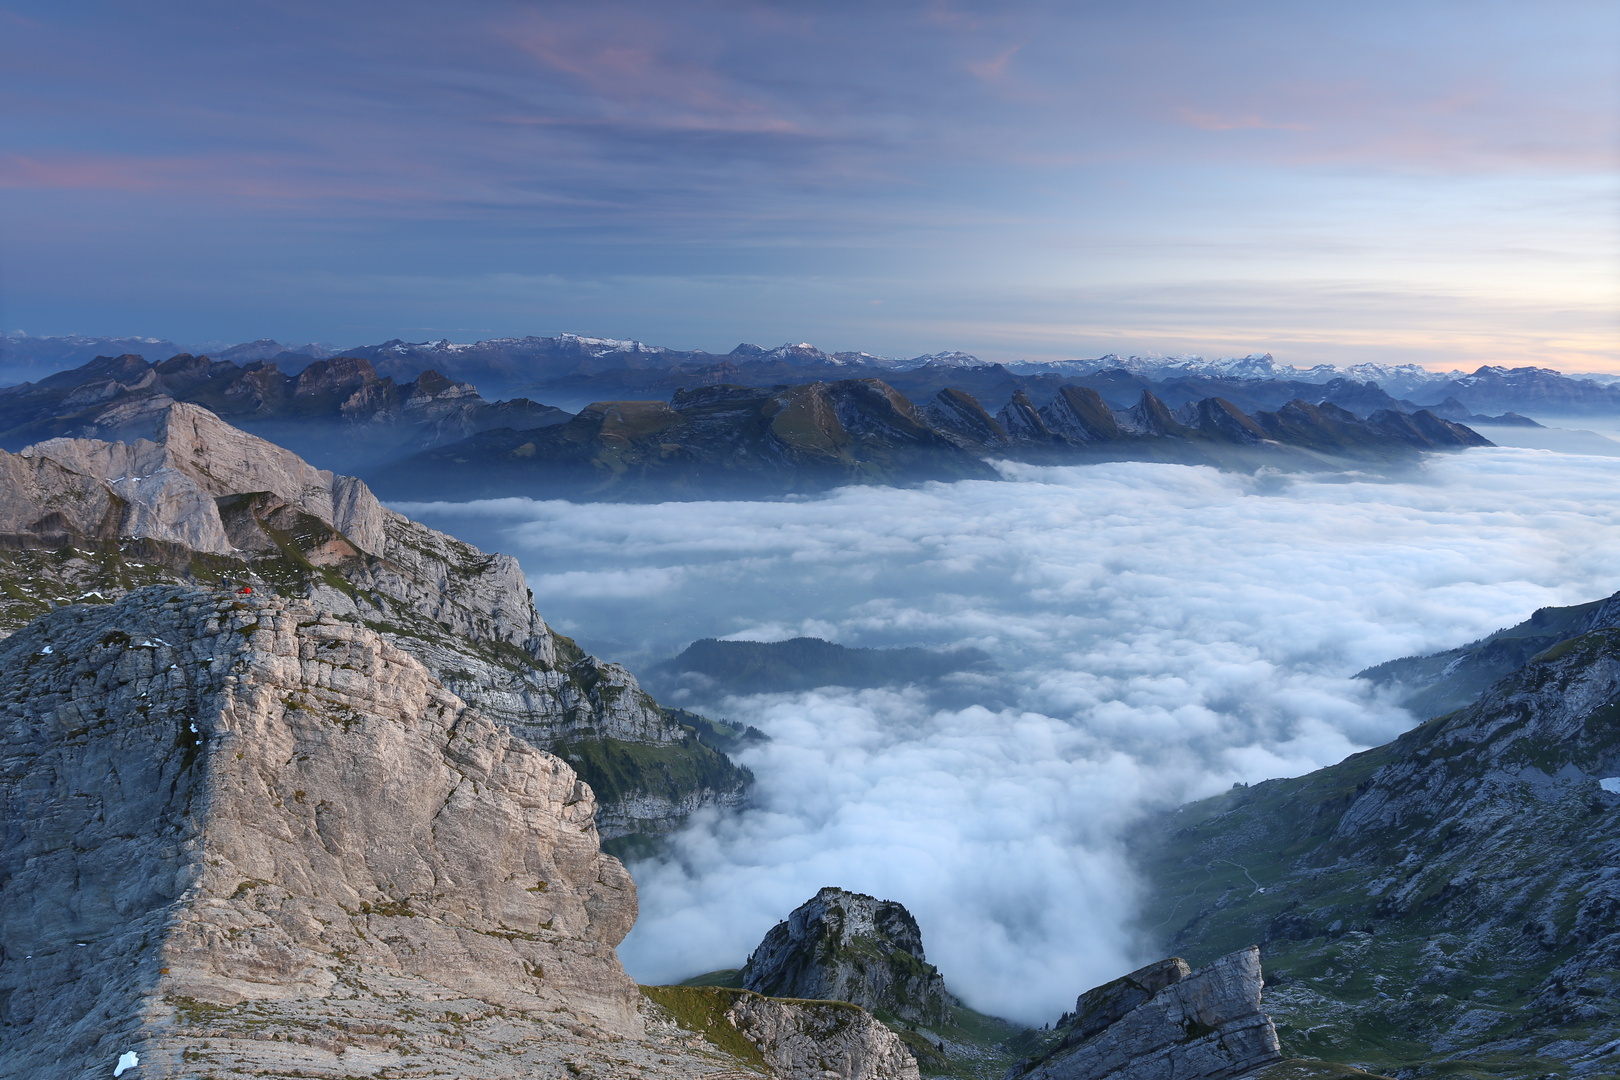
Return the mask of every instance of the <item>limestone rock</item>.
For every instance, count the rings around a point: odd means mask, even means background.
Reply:
[[[674,1020],[719,1050],[783,1080],[920,1080],[918,1065],[903,1041],[864,1009],[846,1002],[793,1000],[766,997],[747,990],[716,987],[661,986],[643,988],[643,993],[657,1005],[653,1014]]]
[[[534,607],[517,560],[475,548],[384,508],[362,481],[312,467],[287,450],[236,429],[199,406],[171,403],[157,421],[157,439],[125,444],[59,437],[0,457],[0,537],[11,547],[57,551],[67,544],[125,563],[108,575],[73,557],[32,567],[33,582],[15,569],[8,574],[23,594],[114,598],[155,574],[127,571],[136,556],[164,568],[168,580],[196,580],[201,564],[283,592],[306,594],[318,608],[343,620],[369,625],[426,665],[447,688],[529,741],[548,748],[567,740],[613,740],[662,746],[671,753],[698,757],[712,782],[693,790],[663,791],[653,782],[634,792],[635,807],[603,807],[612,834],[668,831],[699,805],[737,805],[749,777],[670,719],[624,667],[580,654],[573,644],[554,635]],[[17,604],[16,624],[39,613],[42,602]]]
[[[743,973],[744,988],[776,997],[845,1001],[912,1022],[935,1025],[947,1022],[952,1000],[937,969],[926,962],[919,926],[902,904],[827,886],[770,930],[750,957]]]
[[[820,1080],[827,1077],[851,1080],[921,1080],[917,1064],[900,1039],[864,1010],[841,1002],[784,1001],[749,993],[740,995],[726,1014],[727,1021],[759,1048],[769,1068],[785,1080]]]
[[[1280,1045],[1272,1020],[1260,1011],[1263,983],[1258,948],[1250,946],[1192,972],[1180,958],[1161,961],[1080,996],[1075,1013],[1060,1022],[1061,1042],[1043,1057],[1010,1069],[1007,1080],[1026,1076],[1032,1080],[1231,1080],[1282,1060]]]
[[[47,458],[74,472],[108,480],[133,509],[126,535],[172,539],[198,551],[228,555],[234,550],[216,521],[207,520],[203,499],[252,492],[270,492],[306,513],[331,524],[362,551],[383,554],[383,508],[360,481],[314,468],[291,452],[234,428],[198,405],[174,404],[165,409],[157,424],[157,439],[127,443],[58,437],[23,449],[23,457]]]
[[[176,1048],[178,1014],[260,1000],[325,999],[327,1014],[341,1018],[351,1002],[461,998],[523,1015],[561,1008],[621,1037],[641,1035],[638,995],[613,952],[636,918],[635,887],[621,865],[598,850],[592,793],[565,763],[509,734],[439,687],[425,668],[372,631],[337,621],[298,601],[242,600],[203,590],[153,586],[110,606],[64,608],[9,639],[0,653],[3,814],[7,835],[0,861],[0,1015],[27,1043],[7,1047],[5,1075],[82,1075],[92,1062],[133,1047],[154,1063]]]

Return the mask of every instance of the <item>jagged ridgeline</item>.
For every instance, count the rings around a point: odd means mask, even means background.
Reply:
[[[155,364],[133,354],[99,357],[76,369],[57,372],[36,382],[0,388],[0,448],[13,450],[44,439],[64,436],[125,441],[150,434],[157,417],[176,401],[200,405],[236,425],[318,461],[342,462],[345,471],[362,472],[370,465],[500,426],[537,427],[569,419],[569,413],[525,399],[486,402],[472,385],[421,368],[404,380],[379,375],[368,360],[348,356],[315,361],[296,374],[283,373],[272,360],[241,364],[182,353]]]
[[[1353,1061],[1405,1076],[1444,1075],[1516,1078],[1620,1075],[1620,640],[1612,598],[1597,604],[1539,612],[1529,623],[1433,660],[1400,661],[1409,686],[1468,696],[1476,674],[1539,645],[1542,649],[1471,705],[1426,722],[1392,742],[1303,777],[1269,781],[1185,807],[1150,824],[1132,844],[1151,888],[1143,930],[1193,958],[1212,957],[1252,940],[1265,943],[1272,985],[1267,997],[1289,1052]]]
[[[160,582],[235,583],[308,598],[318,609],[346,622],[372,628],[425,665],[448,689],[535,745],[554,750],[577,769],[598,793],[601,833],[619,844],[671,830],[699,805],[739,803],[751,777],[689,724],[663,710],[622,666],[584,655],[571,640],[552,631],[536,610],[515,559],[481,551],[384,508],[361,481],[314,468],[291,452],[238,430],[196,405],[169,404],[154,416],[153,438],[126,443],[58,437],[0,457],[0,631],[9,632],[61,603],[106,603],[142,585]]]
[[[1273,412],[1245,413],[1225,398],[1208,398],[1173,410],[1145,389],[1134,407],[1115,410],[1093,389],[1063,385],[1052,400],[1039,407],[1020,389],[994,417],[968,392],[948,387],[920,407],[883,380],[868,378],[765,388],[724,385],[677,391],[670,401],[596,401],[567,422],[542,428],[491,430],[423,452],[368,475],[381,491],[394,498],[425,498],[449,489],[475,497],[538,493],[571,498],[648,499],[742,497],[821,491],[848,484],[903,484],[1001,477],[986,459],[1005,458],[1052,464],[1115,460],[1186,462],[1247,469],[1267,465],[1305,469],[1328,469],[1405,460],[1422,451],[1491,445],[1474,431],[1422,410],[1409,414],[1386,408],[1363,418],[1335,405],[1291,401]]]

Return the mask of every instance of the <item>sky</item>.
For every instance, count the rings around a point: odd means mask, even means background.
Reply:
[[[1353,674],[1388,659],[1451,648],[1527,618],[1537,607],[1588,602],[1620,588],[1620,458],[1494,447],[1432,457],[1403,475],[1247,475],[1152,462],[1050,468],[1002,463],[1006,481],[967,481],[914,488],[848,487],[817,498],[757,503],[576,504],[518,499],[397,506],[427,524],[520,559],[542,615],[589,650],[644,672],[700,637],[775,640],[809,634],[853,646],[980,647],[999,665],[928,688],[818,691],[710,699],[660,691],[660,700],[763,729],[772,740],[738,755],[758,778],[741,814],[701,814],[662,858],[632,863],[641,915],[620,952],[632,977],[657,984],[741,964],[771,926],[828,884],[900,901],[919,918],[928,957],[972,1007],[1035,1024],[1053,1021],[1083,991],[1164,955],[1132,918],[1141,894],[1124,836],[1141,815],[1248,782],[1301,774],[1392,738],[1419,720]]]
[[[576,332],[725,352],[741,340],[907,355],[961,348],[991,359],[1082,357],[1108,352],[1231,355],[1270,350],[1282,363],[1418,362],[1435,367],[1538,363],[1568,371],[1620,369],[1620,8],[1611,3],[883,3],[439,3],[0,0],[0,322],[5,332],[157,335],[185,343],[273,338],[338,344]]]

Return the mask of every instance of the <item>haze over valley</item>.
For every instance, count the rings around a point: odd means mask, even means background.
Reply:
[[[521,559],[541,610],[589,649],[645,670],[703,636],[765,641],[812,635],[854,646],[979,647],[1000,666],[898,688],[727,697],[692,683],[659,690],[661,700],[762,729],[772,740],[737,754],[758,777],[754,806],[737,817],[700,818],[665,857],[631,864],[643,889],[643,917],[623,950],[635,976],[657,982],[737,963],[782,910],[827,881],[904,901],[937,935],[930,954],[974,1007],[1035,1022],[1061,1006],[1079,969],[1103,978],[1146,958],[1123,832],[1142,812],[1270,777],[1301,774],[1392,738],[1419,720],[1350,675],[1387,659],[1455,646],[1526,618],[1533,609],[1605,596],[1620,579],[1613,459],[1488,448],[1432,457],[1405,480],[1235,475],[1204,468],[1133,463],[1066,468],[1007,467],[1013,483],[966,481],[907,490],[852,488],[797,502],[637,505],[503,502],[401,505],[410,515]]]
[[[1600,1080],[1620,1076],[1620,59],[1620,6],[1608,3],[1092,4],[921,0],[869,6],[750,0],[296,4],[0,0],[0,1080]]]

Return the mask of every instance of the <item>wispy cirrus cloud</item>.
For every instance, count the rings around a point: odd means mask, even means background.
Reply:
[[[1612,298],[1620,231],[1607,216],[1577,237],[1562,192],[1573,181],[1615,183],[1620,108],[1613,9],[1567,2],[1536,13],[1449,3],[1341,8],[1268,3],[1232,8],[917,1],[893,5],[793,5],[772,0],[620,1],[587,7],[480,0],[454,6],[283,2],[226,9],[186,0],[136,7],[89,0],[86,19],[43,4],[0,34],[0,141],[5,153],[7,255],[28,266],[5,297],[26,326],[90,326],[76,314],[121,303],[111,267],[141,265],[142,310],[161,318],[217,320],[227,306],[201,301],[189,268],[208,262],[245,295],[269,295],[333,262],[380,279],[406,266],[423,282],[454,265],[467,288],[416,296],[417,307],[471,292],[480,275],[620,275],[595,287],[623,297],[600,332],[622,334],[658,297],[720,272],[750,278],[762,291],[713,310],[706,333],[732,339],[762,309],[780,305],[792,334],[879,348],[902,332],[905,304],[869,305],[870,296],[952,292],[964,267],[979,279],[944,315],[981,325],[1018,325],[1032,267],[1046,273],[1040,288],[1074,279],[1076,267],[1125,260],[1132,285],[1184,295],[1240,276],[1276,287],[1345,270],[1327,254],[1358,245],[1355,272],[1367,286],[1411,273],[1412,203],[1473,215],[1437,243],[1469,251],[1469,278],[1495,278],[1502,311],[1565,280],[1558,264]],[[347,337],[319,304],[297,326],[150,327],[176,337]],[[535,331],[536,305],[511,302],[504,313],[445,314],[447,325],[498,324],[504,333]],[[1505,231],[1549,256],[1477,258],[1469,237]],[[108,280],[56,265],[54,238],[72,232]],[[806,282],[833,271],[869,282],[856,306]],[[355,296],[367,325],[389,325],[395,299]],[[1239,236],[1227,267],[1210,266],[1211,233]],[[1483,184],[1518,192],[1491,205],[1469,195]],[[101,216],[120,224],[94,243],[83,224]],[[577,306],[554,314],[573,327],[600,314]],[[1102,339],[1096,352],[1139,349],[1146,341]],[[1443,288],[1460,257],[1418,283]],[[1263,341],[1272,323],[1257,318],[1238,332]],[[650,290],[625,293],[632,266]]]

